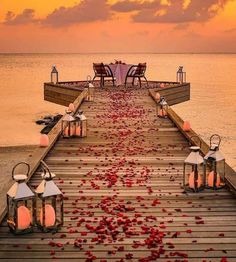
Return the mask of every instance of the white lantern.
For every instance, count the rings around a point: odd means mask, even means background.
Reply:
[[[68,138],[72,137],[76,135],[77,122],[75,118],[72,116],[72,112],[70,111],[66,111],[66,113],[64,117],[62,118],[62,122],[61,129],[62,135],[64,138]]]
[[[55,84],[59,83],[58,82],[58,72],[55,65],[52,66],[51,77],[51,82]]]
[[[15,182],[12,186],[7,193],[7,223],[11,231],[15,234],[23,234],[33,232],[34,220],[35,195],[35,194],[27,184],[26,181],[28,177],[30,169],[29,163],[21,162],[14,166],[12,173],[12,177]],[[21,166],[25,165],[27,168],[26,174],[15,174],[15,168],[21,165]]]
[[[186,158],[184,162],[183,175],[183,186],[186,191],[198,192],[204,189],[205,183],[205,166],[203,157],[200,154],[201,142],[202,141],[198,138],[200,142],[200,147],[198,146],[191,146],[190,149],[191,151],[187,158]]]
[[[47,232],[52,230],[56,230],[63,225],[64,216],[63,207],[63,194],[54,182],[53,179],[55,176],[55,174],[51,173],[48,167],[45,162],[41,161],[42,169],[43,169],[42,176],[42,181],[35,191],[37,195],[36,206],[36,221],[38,226],[42,231]]]
[[[181,84],[184,83],[186,83],[186,72],[183,71],[183,66],[179,66],[179,68],[177,72],[176,79],[177,82]]]
[[[161,118],[167,118],[168,116],[168,109],[169,107],[164,97],[161,97],[159,102],[157,104],[157,116]]]
[[[76,132],[76,136],[81,137],[86,137],[87,135],[87,119],[83,113],[82,109],[81,111],[80,109],[77,115],[76,114],[77,125],[78,129],[76,130],[79,132]]]
[[[86,88],[88,88],[88,94],[86,98],[86,101],[94,101],[94,96],[95,88],[92,82],[92,79],[90,75],[88,75],[87,78]]]
[[[215,134],[210,137],[210,149],[209,151],[204,158],[205,162],[207,168],[209,168],[209,173],[207,170],[206,175],[206,185],[208,188],[215,189],[219,189],[225,186],[225,159],[221,152],[220,153],[219,148],[221,141],[221,139],[219,135]],[[217,141],[213,142],[214,139],[217,139]]]

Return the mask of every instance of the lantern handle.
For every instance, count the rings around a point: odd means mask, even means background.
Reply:
[[[15,174],[14,173],[17,166],[22,165],[26,165],[27,167],[27,172],[26,176],[28,177],[30,170],[30,165],[28,163],[24,162],[20,162],[18,163],[13,167],[12,172],[12,178],[14,181],[14,176]]]
[[[191,136],[190,139],[191,141],[193,137],[194,138],[198,138],[200,146],[199,144],[200,149],[202,145],[202,141],[198,135],[193,135],[195,136]]]
[[[221,137],[217,134],[213,134],[210,138],[210,148],[212,146],[212,142],[213,138],[218,138],[218,142],[217,146],[219,147],[221,143]]]
[[[41,162],[42,168],[44,175],[45,176],[48,171],[50,178],[50,181],[52,179],[52,175],[49,168],[46,163],[42,160],[39,162]]]

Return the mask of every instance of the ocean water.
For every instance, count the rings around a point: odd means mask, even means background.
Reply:
[[[51,66],[55,64],[58,68],[60,81],[85,79],[88,74],[93,74],[92,65],[93,62],[102,62],[107,63],[114,62],[114,59],[121,60],[127,63],[147,62],[148,67],[146,75],[149,80],[171,81],[175,81],[177,69],[179,65],[183,65],[187,75],[187,79],[191,84],[191,100],[182,104],[173,107],[180,116],[185,120],[189,120],[193,129],[207,141],[212,134],[217,133],[222,136],[222,150],[226,157],[228,163],[236,168],[236,54],[107,54],[0,54],[0,104],[1,114],[0,119],[1,123],[0,128],[0,146],[34,144],[38,144],[39,138],[39,132],[42,127],[35,124],[35,120],[47,114],[64,113],[64,107],[44,101],[43,98],[43,83],[50,80],[50,76]]]

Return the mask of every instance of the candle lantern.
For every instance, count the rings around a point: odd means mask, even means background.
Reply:
[[[208,188],[215,189],[219,189],[225,186],[225,159],[221,152],[220,153],[219,148],[221,141],[221,139],[219,135],[215,134],[210,137],[210,149],[209,151],[204,158],[206,167],[209,168],[209,172],[205,172],[207,173],[206,178],[206,185]]]
[[[77,123],[76,136],[82,137],[86,137],[87,135],[87,119],[83,113],[82,109],[81,111],[80,109],[78,113],[76,116]]]
[[[87,78],[86,88],[88,88],[88,94],[86,98],[86,101],[94,101],[94,96],[95,88],[92,82],[92,79],[90,75],[88,75]]]
[[[191,146],[190,149],[191,151],[187,158],[186,158],[184,162],[183,175],[183,185],[185,190],[188,191],[197,192],[203,190],[205,185],[205,166],[203,157],[200,155],[201,141],[199,137],[197,136],[193,136],[198,138],[200,142],[200,147],[198,146]],[[192,136],[191,139],[193,138]]]
[[[167,114],[169,106],[168,105],[164,97],[160,97],[160,100],[158,104],[157,102],[157,116],[161,118],[167,118],[168,115]]]
[[[58,82],[58,72],[55,65],[52,66],[51,77],[51,82],[55,84],[59,83]]]
[[[7,223],[11,231],[15,234],[21,234],[28,233],[33,231],[34,219],[35,198],[35,194],[27,184],[26,181],[28,177],[29,171],[30,173],[30,168],[29,164],[24,162],[20,162],[13,167],[12,173],[12,177],[15,182],[12,186],[7,193]],[[24,164],[27,168],[26,174],[15,174],[15,171],[18,166],[23,166]]]
[[[76,134],[77,123],[76,119],[72,116],[72,112],[67,110],[65,116],[63,118],[61,123],[62,123],[61,127],[62,135],[64,138],[69,138],[75,136]]]
[[[177,72],[176,79],[176,81],[180,83],[181,84],[186,82],[186,72],[183,71],[183,66],[179,66],[179,68]]]
[[[48,167],[44,161],[41,161],[42,171],[43,169],[42,176],[42,181],[39,185],[35,191],[37,195],[36,204],[36,221],[38,226],[43,232],[47,232],[52,230],[55,231],[61,226],[63,225],[64,216],[63,211],[63,194],[54,182],[53,179],[55,176],[55,174],[51,173]]]

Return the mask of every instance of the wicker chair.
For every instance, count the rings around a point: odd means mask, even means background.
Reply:
[[[148,87],[148,82],[145,76],[146,67],[146,63],[139,63],[138,65],[134,65],[130,67],[129,71],[127,73],[125,81],[125,85],[126,87],[128,78],[133,78],[132,83],[133,86],[134,84],[135,78],[138,78],[140,86],[141,88],[141,78],[144,78],[147,84]]]
[[[105,78],[110,78],[112,81],[114,87],[115,83],[115,80],[112,72],[109,66],[107,65],[102,64],[104,63],[93,63],[93,68],[95,75],[93,79],[93,82],[95,78],[98,77],[100,78],[100,87],[104,86],[105,80]]]

